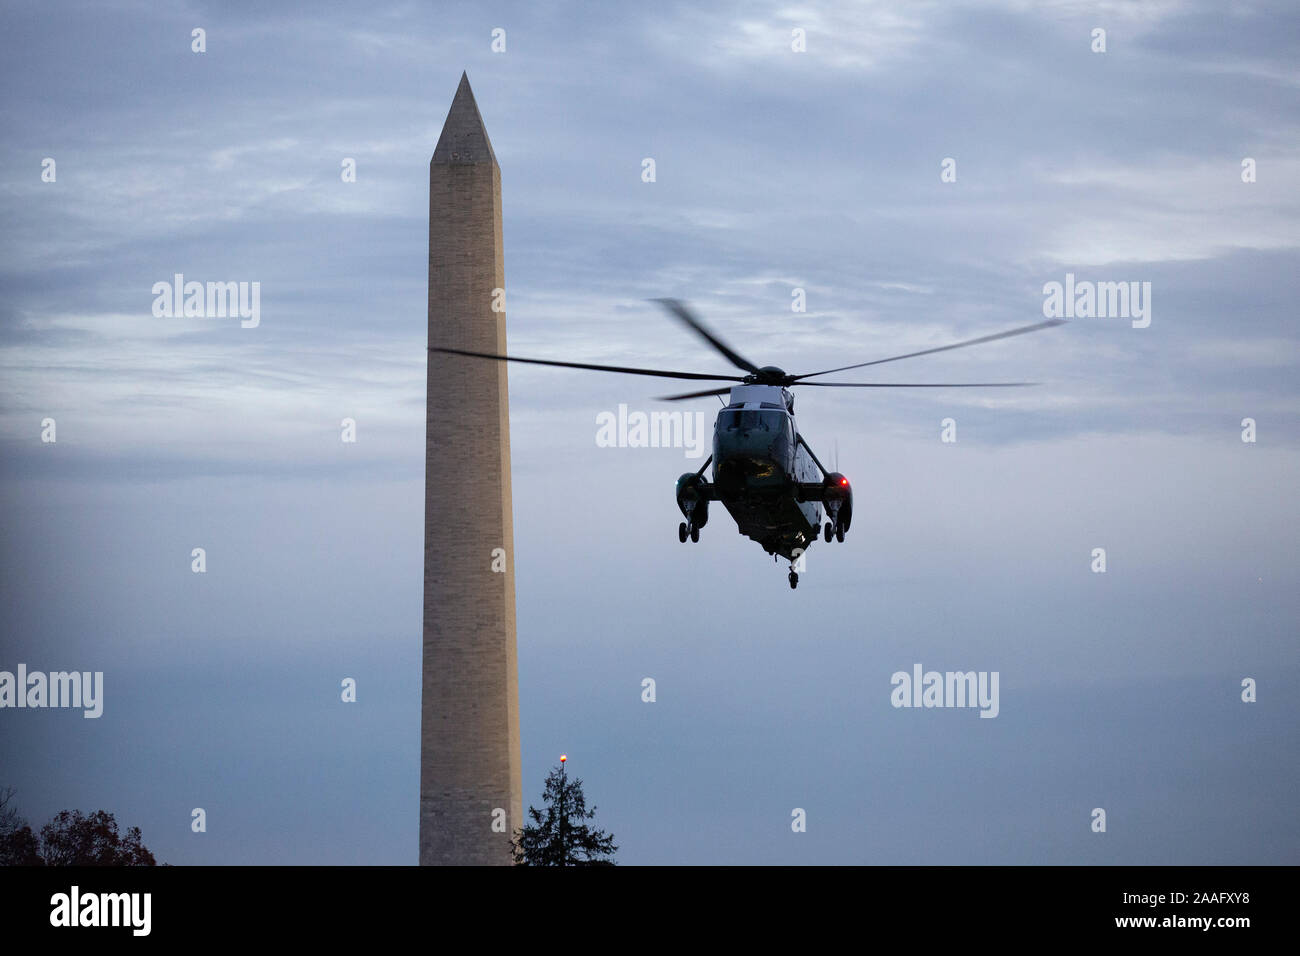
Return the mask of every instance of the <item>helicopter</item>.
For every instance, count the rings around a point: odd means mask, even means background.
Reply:
[[[676,502],[685,520],[678,524],[678,542],[697,541],[709,518],[709,502],[720,501],[737,525],[738,531],[761,545],[767,553],[790,561],[789,585],[796,589],[799,578],[795,564],[822,532],[825,542],[843,543],[853,517],[853,489],[846,475],[826,469],[796,427],[792,386],[858,388],[1022,387],[1035,382],[947,383],[879,383],[807,381],[815,377],[995,341],[1064,324],[1064,319],[1053,319],[939,347],[794,376],[773,365],[760,367],[734,350],[678,299],[654,299],[745,375],[684,372],[527,358],[435,346],[430,351],[484,359],[687,380],[726,381],[738,384],[658,397],[665,402],[728,395],[715,420],[712,453],[699,470],[681,475],[676,482]],[[711,482],[704,474],[713,465]],[[822,507],[828,520],[822,526]]]

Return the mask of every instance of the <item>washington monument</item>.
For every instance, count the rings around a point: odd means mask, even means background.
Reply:
[[[429,351],[427,372],[426,467],[419,864],[511,864],[509,843],[513,830],[523,825],[517,679],[515,595],[507,375],[505,362],[467,361],[460,357]],[[430,163],[428,345],[507,354],[500,171],[468,81],[463,73]]]

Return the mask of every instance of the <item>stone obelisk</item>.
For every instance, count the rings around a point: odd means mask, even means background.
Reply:
[[[419,864],[510,864],[509,840],[522,819],[507,363],[429,352],[427,376],[425,535]],[[428,344],[505,355],[506,335],[500,171],[467,78],[463,73],[430,164]]]

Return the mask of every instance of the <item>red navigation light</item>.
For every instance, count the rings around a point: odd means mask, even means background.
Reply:
[[[841,477],[840,482],[841,486],[847,486],[848,484],[848,479],[845,477]]]
[[[567,754],[561,754],[560,759],[561,763],[563,763],[567,761]]]

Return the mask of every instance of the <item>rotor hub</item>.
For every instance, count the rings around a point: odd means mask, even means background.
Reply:
[[[777,366],[765,366],[744,379],[744,384],[756,384],[782,386],[790,384],[793,378]]]

